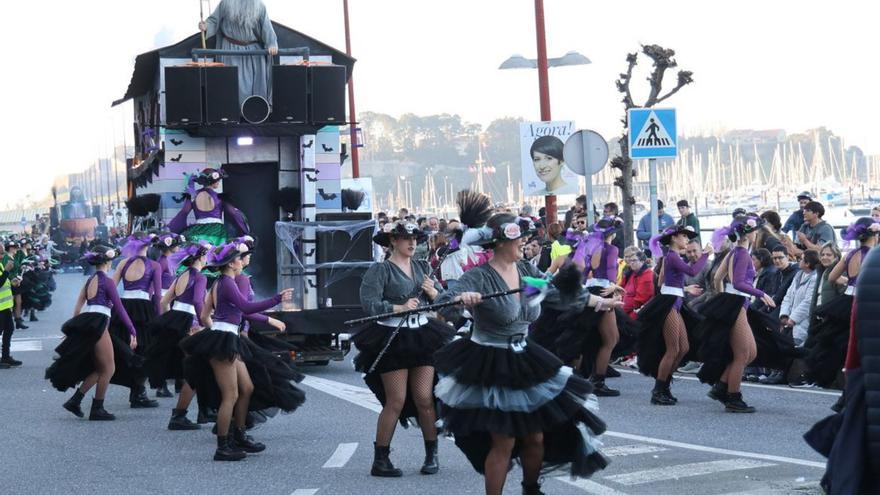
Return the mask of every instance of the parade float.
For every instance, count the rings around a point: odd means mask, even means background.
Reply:
[[[129,88],[113,106],[132,100],[134,109],[135,154],[126,166],[129,203],[148,198],[142,212],[160,226],[169,226],[182,209],[189,177],[211,168],[223,174],[215,192],[244,215],[249,235],[257,239],[256,253],[248,269],[258,298],[285,288],[294,288],[294,299],[271,315],[287,323],[286,339],[295,345],[294,361],[324,364],[343,358],[348,349],[343,322],[362,315],[357,294],[360,276],[371,263],[373,223],[370,211],[361,204],[343,204],[343,182],[341,168],[347,151],[340,141],[339,125],[346,124],[344,90],[355,61],[342,52],[279,23],[273,22],[280,52],[274,57],[265,49],[248,51],[249,56],[268,58],[271,81],[269,98],[254,94],[240,102],[238,71],[243,68],[218,62],[230,52],[213,49],[212,39],[195,34],[177,43],[138,55]],[[228,214],[224,220],[230,236],[238,233],[230,218]]]

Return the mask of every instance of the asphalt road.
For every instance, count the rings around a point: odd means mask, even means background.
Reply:
[[[450,440],[441,440],[441,472],[431,477],[417,474],[424,454],[419,429],[397,430],[391,458],[405,473],[403,478],[388,480],[369,476],[378,405],[348,361],[306,368],[307,403],[295,414],[277,417],[252,433],[269,448],[239,463],[213,463],[214,438],[207,429],[194,432],[172,432],[165,429],[175,399],[160,399],[160,409],[129,409],[126,389],[110,388],[105,407],[118,416],[116,422],[94,423],[74,417],[60,407],[68,395],[54,391],[42,377],[60,337],[60,325],[70,315],[75,295],[84,279],[78,275],[60,275],[55,304],[29,329],[15,333],[12,355],[25,362],[22,367],[0,372],[0,493],[20,494],[137,493],[257,493],[287,495],[372,494],[482,494],[482,480]],[[571,481],[562,474],[545,478],[543,490],[549,494],[704,494],[821,494],[818,485],[825,462],[802,441],[802,434],[816,421],[829,414],[837,393],[820,390],[797,390],[784,387],[746,386],[745,399],[759,409],[755,415],[727,415],[721,406],[705,397],[706,387],[687,377],[677,380],[673,388],[680,401],[675,407],[655,407],[648,403],[652,381],[624,369],[624,376],[610,382],[622,390],[622,397],[601,399],[601,414],[610,427],[603,440],[613,464],[590,480]],[[519,469],[512,471],[505,493],[519,494]]]

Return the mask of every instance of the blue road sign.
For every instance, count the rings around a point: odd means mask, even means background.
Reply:
[[[641,108],[639,109],[630,109],[628,117],[629,125],[629,153],[631,159],[650,158],[668,158],[677,156],[676,111],[672,109]]]

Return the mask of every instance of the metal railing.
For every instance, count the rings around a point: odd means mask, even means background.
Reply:
[[[270,52],[266,49],[246,50],[230,50],[196,48],[192,50],[192,59],[195,63],[200,58],[211,56],[268,56]],[[306,47],[300,47],[298,48],[289,48],[279,49],[277,55],[282,56],[302,56],[304,61],[308,61],[310,56],[310,48]]]

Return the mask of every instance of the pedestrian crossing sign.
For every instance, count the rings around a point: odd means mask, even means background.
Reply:
[[[628,116],[629,128],[629,155],[631,159],[648,158],[668,158],[677,156],[676,109],[634,108],[629,110]]]

